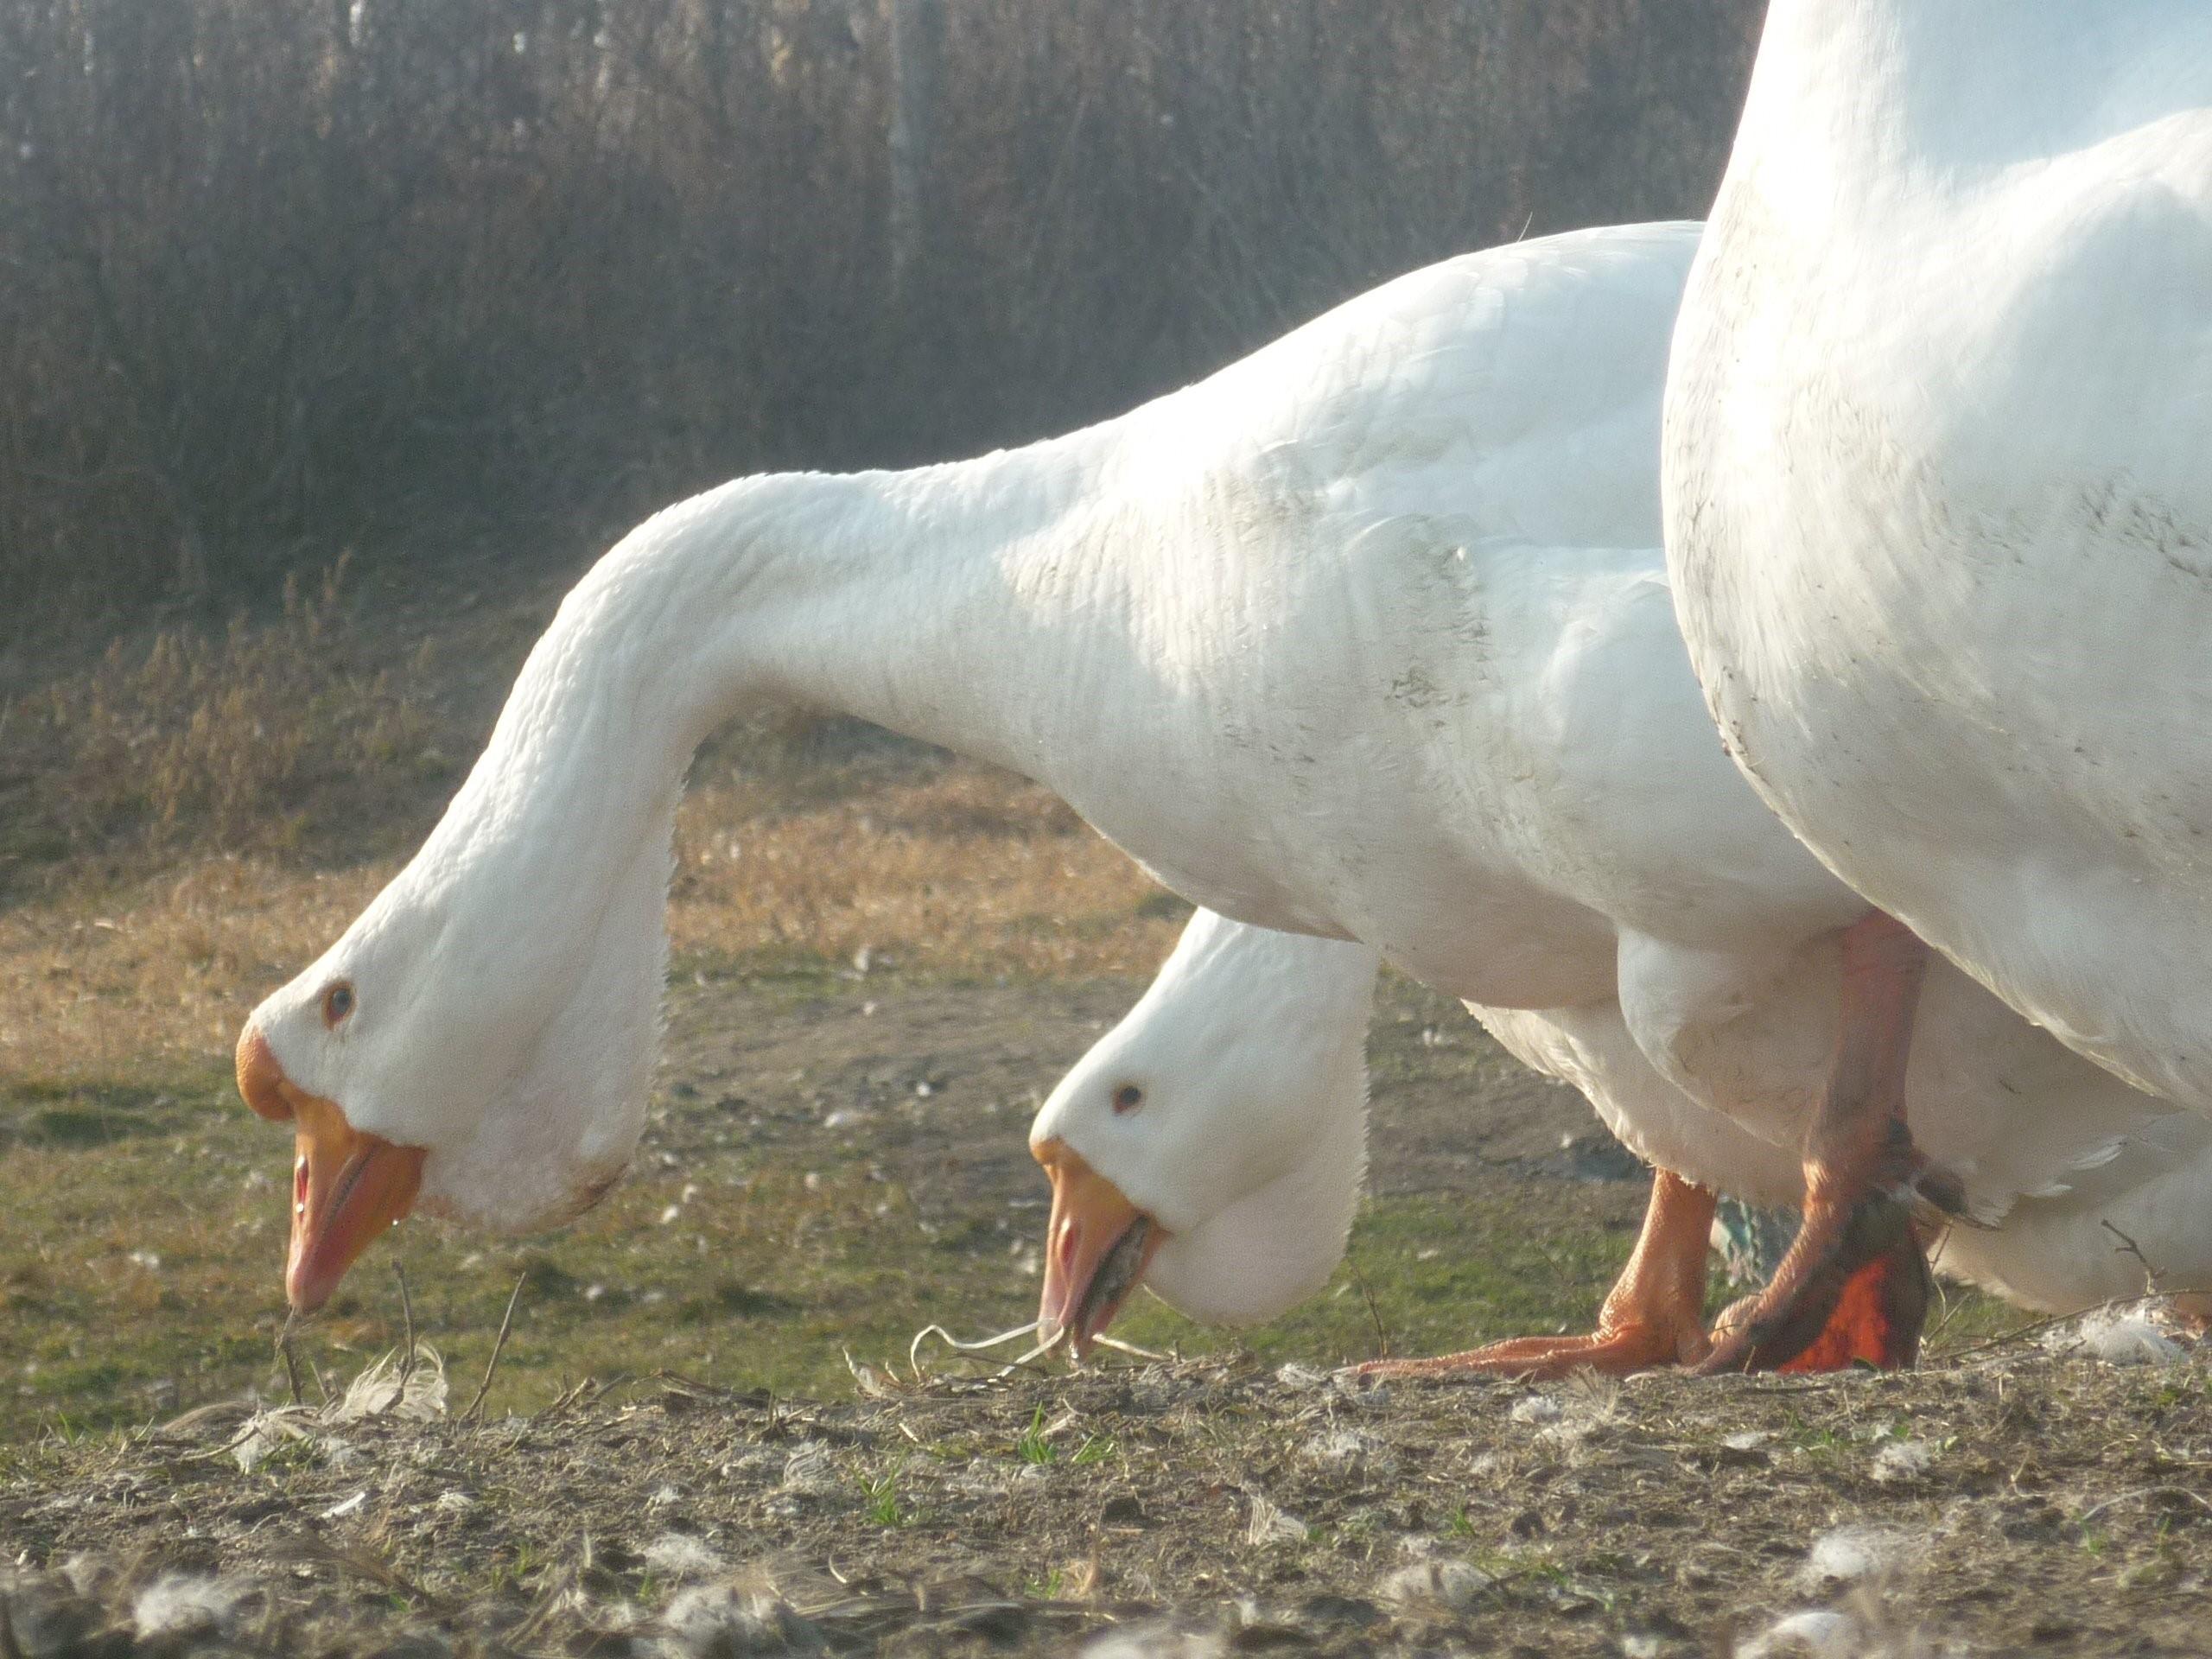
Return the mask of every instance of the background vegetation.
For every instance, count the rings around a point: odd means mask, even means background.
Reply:
[[[911,463],[1058,431],[1193,378],[1376,279],[1460,249],[1580,224],[1700,211],[1718,174],[1752,43],[1753,0],[0,0],[0,1442],[35,1424],[130,1421],[269,1381],[287,1144],[238,1105],[226,1056],[245,1012],[343,928],[434,820],[575,566],[654,505],[748,467]],[[806,1053],[671,1058],[639,1179],[580,1230],[520,1244],[410,1232],[422,1329],[475,1364],[518,1273],[532,1271],[508,1370],[520,1399],[548,1398],[563,1377],[673,1363],[743,1384],[842,1388],[841,1347],[889,1354],[926,1311],[970,1326],[1011,1322],[1036,1291],[1008,1255],[1041,1222],[1020,1133],[1033,1100],[1165,954],[1183,910],[1034,785],[842,723],[764,724],[723,735],[697,765],[677,834],[672,992],[707,1033],[814,1033]],[[1531,1143],[1386,1192],[1363,1218],[1345,1291],[1260,1342],[1313,1357],[1439,1344],[1586,1319],[1638,1208],[1632,1188],[1541,1200],[1550,1224],[1516,1255]],[[855,1099],[948,1040],[891,1026],[894,1010],[957,1002],[974,1123],[928,1118],[916,1144],[1001,1161],[975,1190],[888,1166]],[[1376,1053],[1382,1113],[1403,1130],[1416,1084],[1519,1123],[1529,1080],[1450,1011],[1399,988]],[[394,1297],[379,1269],[316,1327],[335,1353],[391,1339]],[[671,1205],[696,1220],[690,1253],[669,1249]]]
[[[1717,177],[1754,40],[1758,0],[0,0],[0,644],[67,611],[113,616],[156,597],[200,598],[358,546],[365,568],[496,539],[504,550],[602,536],[676,494],[748,468],[912,463],[1063,429],[1194,377],[1380,277],[1467,247],[1587,223],[1701,212]]]

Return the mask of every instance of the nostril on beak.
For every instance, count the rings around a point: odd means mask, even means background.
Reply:
[[[296,1115],[284,1091],[284,1074],[264,1036],[250,1024],[242,1033],[235,1055],[237,1082],[241,1097],[257,1115],[273,1122],[291,1122]]]

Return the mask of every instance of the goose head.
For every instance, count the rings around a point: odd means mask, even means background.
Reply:
[[[1200,1321],[1243,1324],[1269,1319],[1321,1288],[1343,1255],[1364,1169],[1366,1089],[1363,1050],[1378,958],[1364,946],[1250,928],[1201,910],[1144,997],[1059,1082],[1033,1122],[1030,1149],[1052,1181],[1039,1334],[1065,1333],[1080,1359],[1140,1283],[1183,1313]]]
[[[261,1003],[246,1021],[236,1049],[238,1088],[254,1111],[294,1127],[296,1148],[286,1294],[296,1313],[321,1307],[366,1246],[415,1209],[510,1233],[552,1225],[590,1207],[626,1169],[641,1132],[657,1042],[665,953],[666,839],[647,836],[605,893],[540,877],[524,860],[481,861],[479,838],[436,836],[320,958]]]

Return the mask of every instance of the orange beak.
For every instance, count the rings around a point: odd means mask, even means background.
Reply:
[[[402,1147],[381,1136],[356,1130],[336,1103],[299,1090],[286,1078],[264,1037],[250,1026],[240,1039],[237,1058],[239,1091],[255,1112],[273,1121],[296,1122],[297,1151],[286,1291],[295,1313],[312,1313],[328,1300],[346,1272],[372,1241],[411,1211],[420,1185],[426,1154],[423,1148]]]
[[[1143,1276],[1166,1233],[1062,1141],[1053,1139],[1032,1148],[1053,1186],[1040,1313],[1039,1339],[1048,1340],[1065,1332],[1075,1359],[1084,1359]]]

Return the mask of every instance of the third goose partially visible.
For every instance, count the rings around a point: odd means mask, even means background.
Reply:
[[[1172,1306],[1199,1320],[1243,1325],[1273,1318],[1324,1286],[1344,1254],[1365,1165],[1368,1098],[1363,1052],[1379,957],[1363,946],[1243,926],[1200,910],[1139,1002],[1061,1078],[1038,1114],[1032,1137],[1075,1151],[1089,1171],[1163,1231],[1140,1281]],[[2156,1266],[2160,1292],[2212,1290],[2212,1122],[2177,1107],[2145,1122],[2102,1163],[2065,1167],[2077,1101],[2062,1090],[2021,1096],[2011,1119],[1975,1113],[1956,1127],[1944,1122],[1940,1097],[1919,1101],[1915,1133],[1954,1166],[2001,1168],[2031,1187],[2008,1194],[1984,1182],[1984,1195],[2000,1207],[1989,1226],[1947,1229],[1934,1251],[1936,1268],[2039,1312],[2069,1313],[2144,1292],[2145,1263]],[[1471,1008],[1523,1061],[1584,1089],[1609,1124],[1674,1123],[1667,1177],[1772,1204],[1797,1203],[1800,1176],[1795,1157],[1681,1095],[1629,1046],[1613,1045],[1595,1065],[1557,1020],[1542,1014]],[[1867,1345],[1866,1309],[1849,1308],[1796,1364],[1845,1363]],[[1491,1351],[1496,1369],[1555,1375],[1582,1362],[1581,1350],[1534,1344]],[[1072,1319],[1080,1356],[1139,1281],[1129,1281]],[[1686,1312],[1703,1306],[1705,1256],[1686,1233],[1680,1290]],[[2058,1167],[2006,1159],[1993,1137],[2054,1150]],[[1681,1332],[1686,1356],[1700,1355],[1701,1327],[1692,1317]]]

